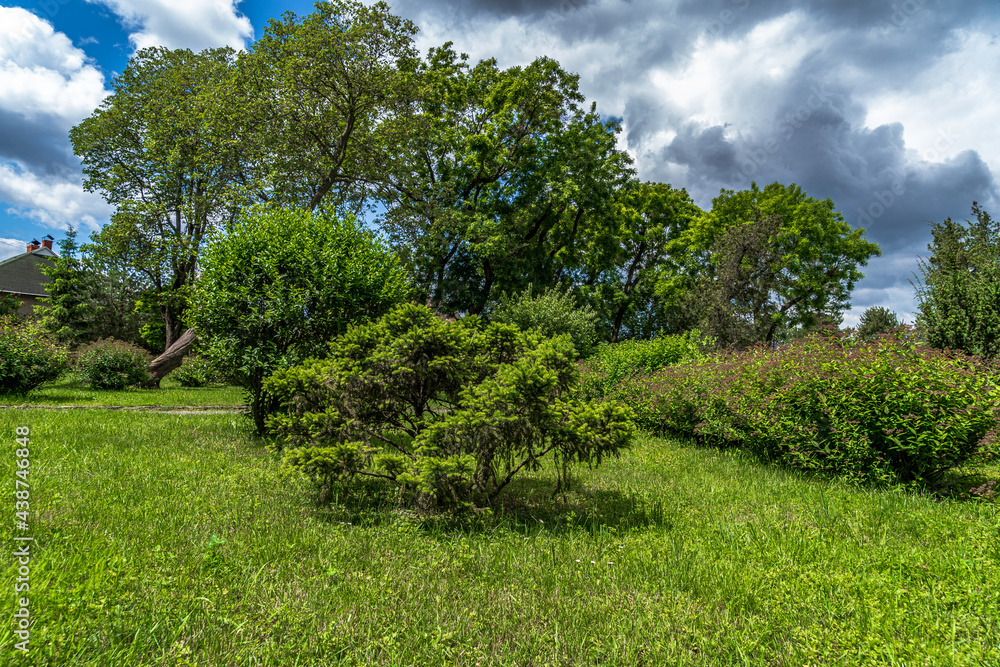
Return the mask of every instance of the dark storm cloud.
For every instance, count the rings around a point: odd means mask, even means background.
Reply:
[[[0,161],[15,162],[38,174],[50,175],[64,175],[72,170],[79,174],[79,161],[71,155],[67,145],[67,134],[60,119],[54,119],[48,122],[41,122],[37,119],[28,119],[20,114],[0,109],[0,126],[3,130],[0,134]]]

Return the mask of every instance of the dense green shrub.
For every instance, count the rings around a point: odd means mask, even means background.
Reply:
[[[536,296],[530,285],[527,290],[515,296],[502,295],[498,307],[491,317],[492,321],[512,324],[523,330],[537,329],[546,339],[565,334],[570,337],[577,352],[582,358],[592,354],[597,337],[597,327],[598,314],[588,306],[579,306],[571,289],[548,288]]]
[[[569,463],[597,464],[627,446],[633,434],[628,410],[612,403],[588,403],[574,394],[578,376],[568,335],[546,340],[534,329],[526,332],[502,323],[485,324],[476,316],[446,321],[423,306],[400,305],[376,323],[353,327],[332,345],[330,357],[277,372],[266,385],[285,411],[270,417],[269,428],[287,444],[286,461],[324,486],[362,476],[381,478],[398,485],[402,495],[419,505],[449,505],[491,502],[521,469],[537,469],[546,454],[555,458],[559,489],[569,483]]]
[[[6,293],[0,293],[0,317],[4,317],[16,315],[22,304],[20,300],[12,294]]]
[[[376,319],[405,298],[409,290],[405,271],[392,253],[352,218],[344,219],[297,210],[257,209],[238,221],[227,233],[218,233],[207,248],[201,266],[202,271],[190,300],[190,315],[209,359],[233,374],[232,381],[247,390],[250,413],[259,434],[265,432],[265,419],[275,409],[263,394],[263,381],[275,371],[300,363],[306,359],[326,357],[329,341],[345,331],[350,323]]]
[[[202,356],[196,355],[191,355],[184,358],[181,365],[169,375],[183,387],[201,387],[221,383],[225,380],[214,363]]]
[[[622,382],[641,375],[649,375],[665,367],[687,361],[704,359],[706,351],[714,347],[714,339],[696,330],[682,334],[663,335],[651,340],[627,340],[617,343],[600,345],[593,356],[581,365],[584,375],[585,390],[588,396],[597,397],[611,396]]]
[[[152,357],[146,350],[127,342],[109,338],[96,341],[79,349],[77,353],[76,369],[81,379],[95,389],[121,389],[141,383],[148,378],[148,367]]]
[[[0,393],[23,393],[35,388],[45,382],[57,379],[68,366],[68,353],[66,349],[52,340],[36,321],[24,321],[15,315],[0,316]]]
[[[619,395],[639,411],[640,425],[657,430],[692,436],[704,442],[745,447],[767,459],[810,470],[833,473],[864,481],[931,481],[982,450],[981,440],[996,424],[1000,393],[996,367],[977,358],[934,350],[917,345],[908,328],[866,344],[843,335],[813,335],[776,350],[760,347],[694,364],[669,367],[652,376],[634,379]]]

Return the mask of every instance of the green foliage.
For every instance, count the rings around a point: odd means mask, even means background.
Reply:
[[[57,379],[68,366],[68,353],[65,347],[54,341],[37,321],[25,321],[15,315],[0,315],[0,393],[23,393],[33,389],[45,382]]]
[[[919,306],[918,324],[925,333],[928,344],[938,349],[953,349],[988,358],[1000,357],[1000,224],[974,202],[972,208],[975,220],[966,226],[948,219],[941,223],[932,224],[933,242],[927,246],[933,255],[919,265],[924,279],[916,287]]]
[[[665,367],[685,362],[705,359],[705,352],[715,347],[714,339],[704,335],[699,331],[694,330],[683,334],[662,335],[650,340],[629,339],[618,343],[604,344],[598,347],[595,355],[583,365],[584,379],[587,395],[613,398],[617,389],[622,383],[642,375],[650,375]]]
[[[860,481],[930,481],[982,451],[981,440],[996,424],[1000,387],[997,370],[972,357],[941,352],[917,345],[906,329],[865,344],[841,335],[812,335],[774,351],[761,347],[688,365],[674,366],[649,377],[639,378],[621,392],[621,398],[638,409],[643,427],[694,437],[705,443],[745,447],[763,458],[810,470],[841,475]]]
[[[211,230],[231,220],[244,202],[245,145],[237,135],[240,129],[226,120],[225,91],[235,68],[235,51],[225,48],[194,53],[190,50],[156,47],[139,50],[112,83],[113,93],[87,118],[69,131],[75,153],[82,158],[85,189],[99,193],[117,209],[110,222],[92,237],[91,250],[100,261],[124,267],[131,277],[141,277],[143,291],[150,291],[165,329],[164,346],[168,346],[182,334],[187,288],[195,278],[202,242]]]
[[[15,295],[7,293],[0,293],[0,317],[5,317],[16,314],[22,303]]]
[[[795,185],[770,184],[761,190],[754,182],[749,190],[738,192],[723,190],[713,202],[712,210],[697,219],[670,245],[671,263],[656,289],[665,307],[679,314],[681,328],[700,327],[716,336],[722,348],[742,348],[759,341],[774,342],[782,331],[815,324],[819,318],[839,315],[848,305],[853,286],[864,276],[858,268],[867,264],[870,257],[881,254],[877,244],[867,241],[863,230],[850,228],[830,199],[816,200]]]
[[[421,94],[412,128],[386,153],[385,178],[378,191],[387,208],[382,224],[413,274],[420,301],[448,311],[483,313],[500,292],[519,293],[530,284],[542,289],[569,282],[588,270],[605,270],[614,258],[616,241],[615,192],[629,182],[631,158],[616,146],[619,124],[601,118],[594,107],[585,110],[577,76],[564,71],[553,59],[542,57],[525,66],[502,69],[491,59],[471,65],[448,44],[432,50],[416,73]]]
[[[175,380],[183,387],[202,387],[220,383],[224,381],[216,365],[205,357],[197,355],[189,355],[184,358],[180,366],[168,375]]]
[[[902,322],[895,313],[884,307],[871,306],[861,316],[857,331],[859,336],[866,341],[871,341],[877,336],[883,334],[888,334],[898,327],[902,326]]]
[[[546,338],[567,334],[572,341],[578,355],[582,357],[589,357],[595,347],[597,314],[591,307],[578,305],[572,289],[563,290],[556,287],[547,288],[539,294],[533,295],[533,287],[529,285],[525,291],[515,296],[501,295],[499,306],[490,318],[494,321],[513,325],[523,330],[536,329]]]
[[[264,433],[266,417],[273,408],[262,393],[264,379],[278,369],[290,367],[312,357],[327,357],[329,341],[345,331],[349,324],[377,318],[406,297],[408,290],[405,272],[397,260],[373,235],[365,231],[351,218],[344,219],[301,211],[260,208],[239,219],[228,233],[216,235],[206,250],[199,279],[192,296],[191,319],[203,341],[205,354],[248,392],[250,412],[259,433]]]
[[[76,357],[76,370],[81,379],[95,389],[107,389],[118,390],[141,383],[148,378],[148,367],[152,356],[145,350],[128,342],[111,339],[102,339],[78,349]]]
[[[416,88],[411,76],[419,54],[411,42],[418,29],[411,21],[392,14],[386,2],[368,4],[353,0],[317,2],[311,15],[300,17],[289,11],[267,23],[261,36],[239,59],[228,124],[237,129],[238,140],[249,156],[247,170],[254,187],[272,203],[311,210],[338,210],[359,202],[366,184],[383,179],[390,156],[399,150],[413,131],[410,111]]]
[[[598,464],[627,446],[632,436],[628,409],[611,403],[591,404],[574,394],[579,377],[573,361],[573,347],[567,335],[551,339],[501,323],[484,324],[475,316],[447,322],[423,306],[401,305],[377,322],[354,327],[332,344],[330,357],[276,373],[266,387],[288,413],[274,415],[268,424],[287,444],[286,462],[325,486],[363,476],[382,478],[397,485],[404,497],[420,506],[491,502],[520,470],[537,470],[546,455],[554,456],[559,490],[568,487],[570,463]]]
[[[670,329],[676,322],[675,314],[665,311],[655,294],[657,280],[670,260],[668,249],[702,212],[684,189],[673,189],[669,184],[633,182],[618,191],[615,201],[615,209],[606,237],[598,239],[588,249],[587,272],[595,277],[580,289],[588,295],[601,317],[600,331],[604,339],[616,342],[625,338],[652,338],[665,328]]]

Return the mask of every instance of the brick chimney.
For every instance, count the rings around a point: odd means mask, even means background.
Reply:
[[[28,243],[27,248],[27,252],[32,252],[40,248],[40,242],[36,239],[34,239]]]
[[[51,235],[46,235],[42,240],[42,247],[51,250],[54,239]]]

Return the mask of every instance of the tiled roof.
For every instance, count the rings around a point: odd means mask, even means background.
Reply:
[[[36,296],[48,296],[43,286],[51,280],[43,274],[40,267],[44,264],[50,264],[50,258],[58,257],[52,250],[42,247],[32,252],[28,252],[0,261],[0,293],[5,292]]]

